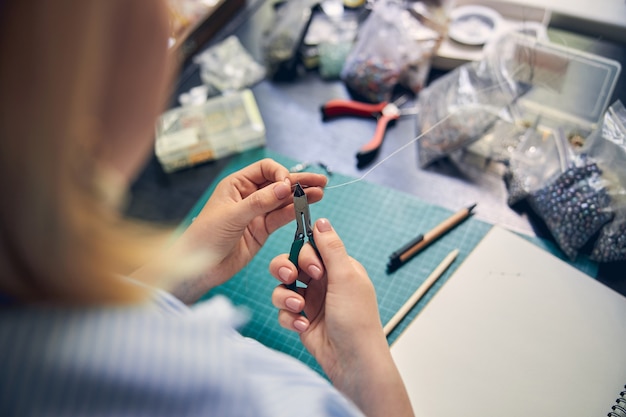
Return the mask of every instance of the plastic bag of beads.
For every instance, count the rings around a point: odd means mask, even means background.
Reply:
[[[605,176],[611,184],[609,191],[612,202],[612,208],[615,214],[614,219],[603,227],[597,237],[590,255],[590,259],[601,262],[608,262],[626,260],[626,108],[618,101],[611,105],[605,114],[601,128],[585,140],[583,151],[597,160],[605,172]]]
[[[544,187],[532,193],[528,199],[533,209],[544,221],[559,246],[570,259],[575,259],[581,250],[603,226],[614,218],[608,186],[608,182],[603,176],[603,172],[594,160],[583,155],[579,158],[577,162]]]
[[[595,242],[589,258],[598,262],[610,262],[626,260],[626,201],[622,200],[615,210],[615,216],[613,220],[602,228]]]
[[[486,52],[483,60],[464,64],[436,80],[420,92],[418,99],[418,124],[422,137],[417,141],[419,166],[425,167],[459,149],[466,147],[479,139],[494,126],[499,119],[512,124],[521,117],[515,101],[530,89],[531,84],[522,78],[523,74],[511,66],[509,59],[514,53],[515,42],[506,37],[495,44],[492,50]]]
[[[622,150],[626,149],[626,109],[621,101],[619,99],[609,107],[604,118],[602,128],[602,135],[603,139],[607,140],[621,147]]]
[[[435,48],[443,35],[423,25],[407,10],[405,3],[397,0],[380,0],[375,3],[372,12],[361,25],[354,45],[346,58],[340,77],[353,94],[364,100],[372,102],[389,101],[395,88],[404,81],[411,84],[406,86],[417,92],[423,85],[428,71],[415,72],[418,68],[428,67]],[[411,77],[409,73],[419,74],[420,80]]]
[[[570,147],[562,129],[558,129],[554,131],[541,129],[538,125],[539,119],[538,117],[535,123],[526,129],[522,135],[519,143],[511,153],[504,176],[504,180],[508,193],[507,202],[509,206],[513,206],[520,202],[561,174],[573,163],[575,157],[574,150]]]
[[[418,58],[408,63],[401,76],[400,83],[403,86],[416,93],[423,89],[430,72],[432,58],[441,44],[448,32],[449,15],[453,4],[453,0],[421,0],[409,2],[407,7],[410,14],[416,19],[418,23],[411,34],[411,36],[418,46],[421,54]]]
[[[203,52],[194,57],[192,61],[200,66],[200,76],[204,84],[214,88],[220,93],[238,91],[248,88],[260,81],[265,77],[265,68],[254,60],[235,35],[231,35],[224,40],[210,47]]]

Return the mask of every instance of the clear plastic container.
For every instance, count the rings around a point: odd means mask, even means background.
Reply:
[[[249,149],[265,145],[265,127],[251,90],[247,89],[238,92],[209,99],[202,105],[174,108],[164,113],[157,122],[155,151],[157,158],[166,172],[171,172],[207,161],[214,160]]]
[[[521,35],[513,37],[516,41],[511,56],[512,65],[519,74],[532,74],[532,88],[517,102],[524,111],[524,117],[533,120],[538,116],[547,128],[563,127],[577,128],[587,132],[595,129],[606,111],[621,70],[620,62],[571,48],[563,46],[544,40],[538,40]]]
[[[515,125],[520,128],[532,125],[538,120],[537,129],[547,134],[553,134],[558,129],[562,129],[567,138],[577,136],[584,138],[597,128],[603,117],[611,98],[621,70],[620,62],[575,49],[520,34],[511,33],[490,47],[496,48],[506,73],[512,75],[517,82],[528,85],[528,91],[515,101],[516,116]],[[498,163],[506,160],[502,147],[508,143],[499,132],[492,131],[453,156],[457,162],[468,163],[500,175],[502,166]]]

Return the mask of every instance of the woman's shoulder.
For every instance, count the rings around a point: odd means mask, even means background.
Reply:
[[[31,359],[53,358],[69,367],[74,363],[84,366],[95,366],[100,363],[108,369],[115,369],[117,363],[125,362],[137,372],[142,370],[142,364],[146,364],[146,371],[154,370],[156,366],[150,365],[155,360],[181,361],[180,348],[188,349],[188,353],[210,353],[213,349],[223,351],[222,345],[232,344],[237,327],[244,321],[243,315],[226,299],[217,297],[197,307],[189,308],[165,292],[157,291],[150,301],[142,304],[129,306],[65,307],[28,307],[5,310],[0,316],[0,339],[9,343],[0,343],[1,358],[9,353]]]
[[[60,406],[59,415],[81,414],[80,409],[105,415],[199,415],[199,410],[224,410],[214,414],[228,416],[279,415],[278,410],[297,410],[303,400],[299,393],[323,407],[336,403],[351,408],[325,380],[294,358],[271,350],[257,342],[241,336],[236,328],[245,322],[245,315],[225,298],[218,296],[189,308],[167,293],[157,293],[151,302],[143,306],[123,307],[59,309],[24,309],[0,315],[0,385],[10,388],[0,393],[0,408],[11,411],[7,415],[29,415],[21,411]],[[283,398],[287,390],[296,395]]]
[[[202,397],[212,393],[219,399],[224,392],[229,392],[245,383],[245,370],[241,367],[240,352],[237,348],[237,332],[233,326],[238,318],[233,306],[223,300],[215,300],[196,310],[179,305],[168,297],[159,297],[147,305],[88,308],[33,308],[13,309],[0,315],[0,366],[3,370],[0,385],[9,388],[0,393],[0,408],[16,411],[7,415],[30,415],[23,408],[29,409],[59,406],[69,416],[76,407],[100,412],[116,403],[138,406],[154,415],[153,411],[160,408],[186,415],[186,407],[201,406],[206,400]],[[118,410],[109,415],[124,415],[126,410]],[[34,387],[29,394],[25,392],[26,387]]]

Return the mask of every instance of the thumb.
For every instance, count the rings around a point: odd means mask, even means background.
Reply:
[[[343,242],[329,222],[328,219],[320,218],[315,223],[314,237],[316,246],[326,269],[329,281],[332,281],[334,277],[344,276],[342,271],[346,272],[352,267],[352,259],[348,254]]]
[[[242,200],[242,204],[237,204],[233,213],[239,219],[242,224],[247,224],[257,216],[266,214],[278,208],[284,204],[284,200],[291,195],[291,187],[288,179],[284,181],[275,183],[257,190]]]

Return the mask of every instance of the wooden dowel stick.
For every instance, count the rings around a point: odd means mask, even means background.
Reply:
[[[391,332],[408,313],[411,309],[423,296],[428,290],[446,270],[458,256],[459,250],[455,249],[449,254],[443,260],[433,271],[414,293],[383,328],[386,337],[391,333]]]

